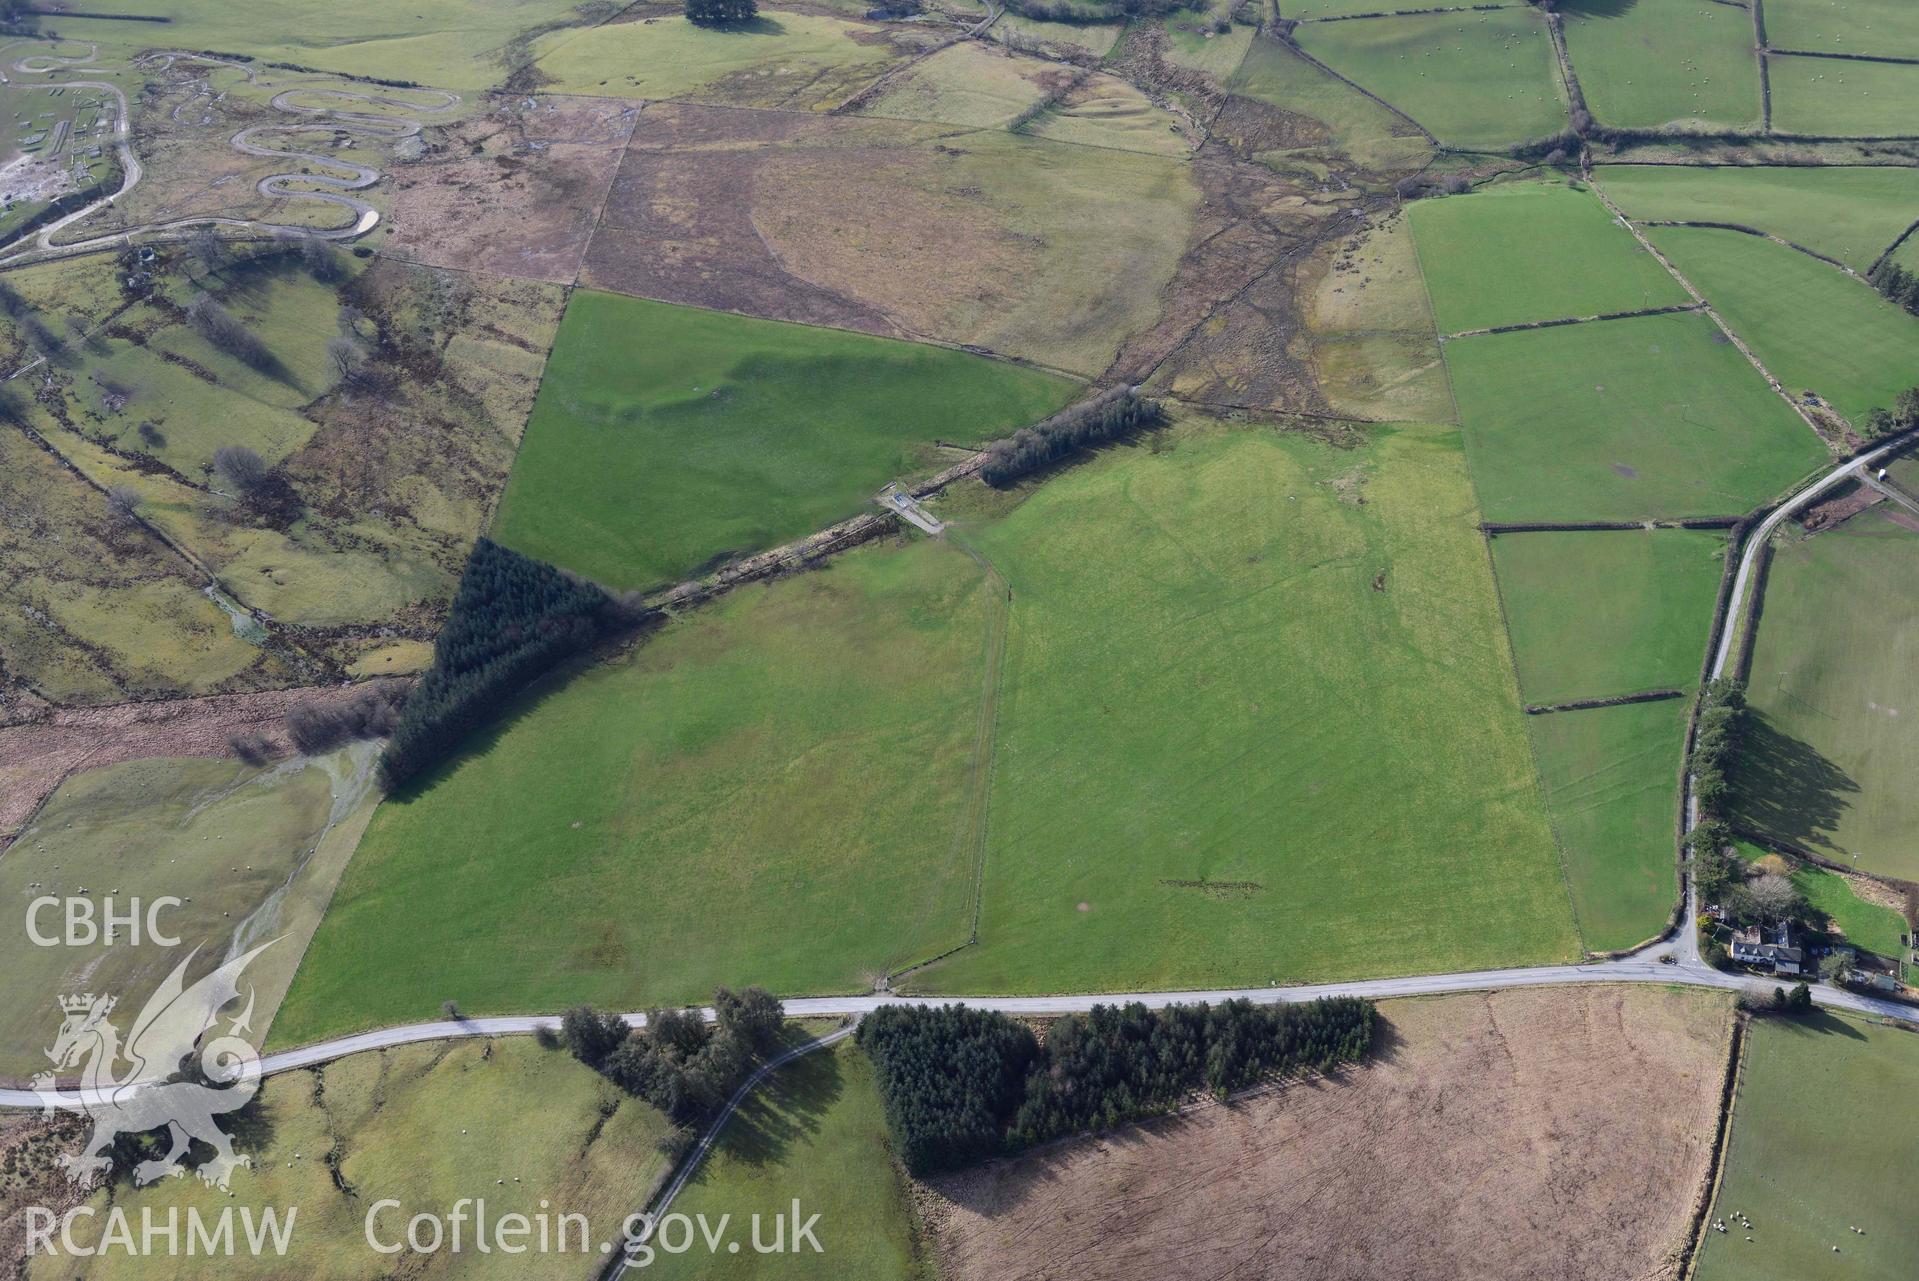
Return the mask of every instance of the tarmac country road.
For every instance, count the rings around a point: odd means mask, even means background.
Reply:
[[[1097,1005],[1138,1002],[1152,1008],[1193,1003],[1245,1000],[1258,1004],[1310,1001],[1321,997],[1354,996],[1381,999],[1509,988],[1622,982],[1696,986],[1733,992],[1770,986],[1765,980],[1718,971],[1702,965],[1658,960],[1677,946],[1670,939],[1621,960],[1578,965],[1520,968],[1421,975],[1298,986],[1179,991],[1097,993],[1045,996],[905,996],[886,994],[791,998],[782,1003],[788,1018],[858,1017],[890,1004],[933,1006],[955,1004],[1020,1016],[1048,1016],[1084,1012]],[[542,1029],[558,1030],[559,1015],[515,1015],[433,1021],[371,1030],[267,1055],[260,1060],[263,1077],[314,1066],[356,1053],[433,1040],[531,1034]],[[1814,1001],[1830,1009],[1919,1023],[1919,1008],[1823,985],[1812,985]],[[41,1108],[41,1098],[30,1089],[0,1089],[0,1108]],[[626,1014],[628,1026],[644,1027],[645,1014]],[[710,1020],[714,1012],[708,1006],[701,1011]]]

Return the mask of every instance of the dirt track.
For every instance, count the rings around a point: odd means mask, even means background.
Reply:
[[[1381,1061],[1334,1082],[1315,1083],[1086,1140],[942,1181],[923,1198],[946,1273],[955,1280],[1193,1278],[1407,1281],[1489,1276],[1619,1281],[1669,1276],[1706,1175],[1730,1028],[1729,1002],[1700,994],[1600,987],[1454,996],[1383,1004],[1394,1035]]]

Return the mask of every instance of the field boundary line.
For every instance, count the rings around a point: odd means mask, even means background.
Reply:
[[[1863,54],[1791,49],[1768,48],[1764,51],[1769,56],[1778,56],[1881,63],[1912,66],[1919,66],[1919,57]]]
[[[1692,1228],[1681,1263],[1681,1281],[1691,1281],[1696,1274],[1699,1255],[1722,1184],[1736,1110],[1738,1089],[1743,1073],[1747,1041],[1748,1021],[1735,1010],[1733,1015],[1727,1066],[1722,1084],[1718,1123],[1709,1157],[1707,1176],[1694,1208]]]
[[[1640,225],[1648,227],[1686,227],[1732,231],[1764,239],[1804,254],[1853,276],[1861,274],[1845,263],[1771,232],[1743,224],[1723,221],[1696,219],[1645,219]]]
[[[1527,715],[1542,715],[1621,706],[1683,698],[1686,692],[1676,688],[1658,688],[1618,695],[1586,698],[1551,704],[1526,704],[1523,709]]]
[[[1761,133],[1767,135],[1772,134],[1772,108],[1770,84],[1768,43],[1763,14],[1763,0],[1751,0],[1751,16],[1754,34],[1754,46],[1761,97],[1762,113],[1760,125]]]
[[[1556,328],[1573,325],[1696,312],[1705,309],[1706,305],[1702,300],[1684,304],[1674,304],[1669,306],[1511,324],[1456,332],[1439,336],[1442,342],[1468,338]]]
[[[1439,139],[1424,125],[1399,107],[1337,71],[1308,52],[1293,39],[1289,33],[1276,33],[1278,39],[1287,49],[1318,69],[1383,107],[1413,127],[1437,149],[1441,146]]]
[[[1829,450],[1832,446],[1806,409],[1790,394],[1745,341],[1723,318],[1691,281],[1648,239],[1640,227],[1626,216],[1596,182],[1592,181],[1590,155],[1588,150],[1582,154],[1582,174],[1590,188],[1609,212],[1631,233],[1638,242],[1700,306],[1774,391]]]
[[[990,602],[981,690],[967,805],[955,841],[973,847],[972,899],[967,940],[934,955],[888,972],[883,978],[886,985],[978,944],[983,910],[983,890],[988,852],[991,792],[996,763],[998,711],[1013,601],[1012,587],[989,559],[949,525],[949,542],[981,567]]]
[[[1869,278],[1881,268],[1919,229],[1919,219],[1916,219],[1878,256],[1868,268],[1865,275]]]

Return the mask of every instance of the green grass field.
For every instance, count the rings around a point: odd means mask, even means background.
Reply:
[[[1687,701],[1671,700],[1527,717],[1546,800],[1560,846],[1581,935],[1589,950],[1610,951],[1636,946],[1658,934],[1668,922],[1678,897],[1676,828],[1678,775],[1684,744]]]
[[[1491,544],[1523,697],[1531,703],[1548,704],[1670,687],[1691,689],[1702,665],[1723,563],[1724,538],[1715,532],[1662,529],[1653,531],[1524,533],[1498,536]]]
[[[408,80],[458,90],[477,90],[499,85],[508,75],[507,58],[519,37],[538,27],[582,22],[575,0],[523,0],[507,6],[479,0],[419,0],[397,7],[372,0],[345,0],[318,10],[306,0],[261,0],[240,8],[218,0],[117,0],[113,5],[58,15],[57,31],[70,40],[121,42],[134,47],[149,47],[163,39],[167,48],[222,50],[355,76]],[[123,14],[166,18],[165,26],[93,16]]]
[[[371,759],[363,746],[351,754],[254,769],[229,759],[147,759],[86,770],[65,781],[0,861],[0,893],[23,905],[21,922],[7,931],[0,961],[23,999],[9,1003],[0,1022],[0,1076],[22,1079],[47,1066],[43,1053],[60,1024],[54,996],[84,988],[119,993],[130,1018],[173,967],[199,949],[189,982],[212,970],[233,942],[279,940],[247,971],[260,996],[255,1030],[266,1027],[344,860],[331,829],[349,839],[365,780],[354,783],[355,767]],[[42,895],[83,897],[94,902],[97,920],[108,898],[119,911],[169,895],[185,902],[162,910],[156,922],[179,946],[140,939],[65,946],[36,946],[24,926],[25,903]],[[45,936],[62,933],[58,907],[43,912],[37,926]]]
[[[667,1126],[660,1113],[629,1097],[561,1051],[543,1050],[530,1037],[415,1044],[268,1079],[251,1120],[233,1126],[236,1150],[255,1156],[254,1167],[232,1175],[232,1199],[188,1176],[140,1189],[116,1187],[110,1197],[138,1226],[146,1209],[164,1226],[169,1209],[181,1210],[181,1248],[170,1257],[163,1244],[149,1255],[106,1249],[95,1259],[37,1257],[25,1274],[34,1281],[204,1279],[208,1265],[185,1251],[186,1210],[216,1219],[223,1207],[296,1211],[289,1250],[229,1260],[234,1274],[270,1281],[357,1281],[374,1276],[577,1279],[602,1265],[601,1242],[619,1240],[622,1221],[644,1204],[667,1166],[655,1145]],[[480,1251],[470,1204],[459,1251],[452,1249],[450,1216],[462,1198],[483,1199],[489,1225],[514,1212],[533,1220],[536,1232],[517,1243],[534,1246],[543,1210],[557,1243],[559,1214],[583,1214],[590,1230],[583,1254],[578,1227],[568,1229],[565,1250]],[[405,1244],[408,1219],[417,1212],[437,1216],[448,1235],[435,1253],[378,1254],[367,1241],[368,1218],[380,1245]],[[85,1217],[76,1220],[76,1241],[93,1244],[105,1224]],[[104,1214],[110,1195],[97,1192],[90,1203]]]
[[[1623,128],[1696,127],[1745,127],[1757,124],[1762,111],[1753,22],[1748,11],[1707,0],[1655,0],[1645,4],[1566,5],[1563,20],[1568,53],[1590,110],[1602,124]]]
[[[1905,0],[1767,0],[1765,16],[1769,44],[1774,48],[1824,52],[1919,57],[1919,13]]]
[[[1864,273],[1919,215],[1919,170],[1903,167],[1832,166],[1699,167],[1682,165],[1608,165],[1595,170],[1596,180],[1628,217],[1636,220],[1715,221],[1755,227],[1836,259]]]
[[[975,859],[969,821],[989,613],[979,569],[956,549],[928,542],[855,551],[814,572],[743,590],[671,624],[624,656],[532,695],[466,757],[377,812],[272,1032],[276,1044],[296,1044],[358,1027],[433,1017],[447,998],[471,1012],[556,1010],[583,1000],[631,1010],[649,1002],[706,999],[717,985],[760,983],[783,993],[866,990],[881,973],[965,941]]]
[[[1294,38],[1305,51],[1411,116],[1444,143],[1463,148],[1497,149],[1556,133],[1568,126],[1567,108],[1547,28],[1537,10],[1526,7],[1486,12],[1441,14],[1307,24],[1294,29]]]
[[[1919,881],[1919,796],[1909,784],[1919,753],[1919,535],[1893,522],[1881,509],[1861,514],[1836,529],[1781,544],[1771,565],[1751,667],[1748,699],[1756,715],[1741,750],[1735,775],[1741,818],[1755,829],[1850,866],[1856,853],[1858,869]]]
[[[1069,397],[1074,385],[1056,377],[940,348],[582,291],[571,299],[519,457],[495,519],[494,536],[509,546],[618,588],[642,588],[672,581],[717,558],[764,549],[856,514],[889,479],[947,465],[927,449],[934,440],[973,442],[993,439],[1045,416]]]
[[[1045,483],[1000,522],[967,533],[1010,583],[1013,601],[996,749],[980,944],[911,979],[933,991],[1133,990],[1547,962],[1575,949],[1572,923],[1530,760],[1456,432],[1438,428],[1387,429],[1353,452],[1270,431],[1190,423],[1153,446],[1113,450]]]
[[[1919,320],[1882,298],[1865,282],[1776,243],[1730,231],[1692,228],[1663,228],[1650,233],[1652,240],[1711,302],[1732,328],[1793,394],[1811,390],[1858,424],[1873,407],[1891,407],[1898,392],[1919,384]]]
[[[935,1275],[932,1261],[916,1237],[908,1189],[895,1164],[870,1061],[849,1040],[797,1060],[768,1080],[742,1107],[691,1182],[675,1201],[672,1210],[716,1224],[729,1213],[742,1248],[709,1255],[702,1242],[680,1256],[660,1250],[650,1268],[658,1275],[716,1281],[752,1278],[835,1281],[929,1281]],[[790,1234],[795,1198],[802,1223],[816,1213],[819,1253],[804,1245],[796,1253],[760,1255],[750,1249],[752,1216],[760,1216],[763,1243],[773,1242],[773,1220],[785,1216]]]
[[[1651,518],[1743,513],[1809,474],[1829,457],[1815,435],[1773,393],[1709,319],[1697,314],[1675,314],[1470,338],[1444,344],[1481,506],[1489,520],[1506,521]]]
[[[1919,1244],[1919,1219],[1911,1213],[1910,1156],[1919,1139],[1910,1102],[1919,1092],[1919,1037],[1908,1031],[1821,1012],[1804,1020],[1761,1019],[1749,1030],[1723,1175],[1713,1210],[1716,1218],[1740,1211],[1754,1223],[1750,1234],[1728,1219],[1726,1233],[1705,1231],[1696,1273],[1703,1281],[1838,1281],[1843,1278],[1894,1278],[1908,1275]]]
[[[1780,133],[1825,136],[1911,136],[1919,129],[1919,65],[1773,56],[1768,59],[1773,129]]]
[[[1558,183],[1503,184],[1473,195],[1416,202],[1408,211],[1440,333],[1453,333],[1508,325],[1680,305],[1690,301],[1681,287],[1589,193]]]

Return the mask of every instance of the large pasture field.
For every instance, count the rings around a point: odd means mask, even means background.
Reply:
[[[1764,9],[1769,46],[1778,49],[1867,55],[1919,57],[1919,13],[1905,0],[1768,0]]]
[[[1743,513],[1799,481],[1829,456],[1814,434],[1777,398],[1708,317],[1690,313],[1618,320],[1454,340],[1444,347],[1485,517],[1498,521],[1630,520]]]
[[[1605,125],[1627,128],[1741,128],[1756,125],[1762,113],[1753,21],[1744,9],[1707,0],[1654,0],[1645,4],[1565,5],[1563,19],[1567,49],[1591,112]]]
[[[1704,167],[1684,165],[1607,165],[1595,170],[1595,179],[1629,218],[1668,221],[1712,221],[1751,226],[1839,260],[1864,273],[1919,215],[1919,169],[1901,166],[1802,166]]]
[[[1909,880],[1919,881],[1919,796],[1910,783],[1919,755],[1919,536],[1879,508],[1820,534],[1780,544],[1768,575],[1751,665],[1748,696],[1755,720],[1735,774],[1740,817],[1758,830],[1844,864]]]
[[[1689,704],[1683,699],[1545,714],[1527,718],[1549,812],[1561,850],[1575,913],[1585,945],[1596,952],[1635,947],[1661,933],[1678,901],[1676,817],[1678,781]]]
[[[1919,64],[1772,56],[1768,60],[1775,132],[1818,136],[1905,137],[1919,131],[1915,121],[1919,108]]]
[[[854,514],[890,479],[937,470],[964,455],[943,456],[931,447],[938,440],[972,443],[994,439],[1046,416],[1075,390],[1065,379],[960,352],[820,328],[785,324],[580,290],[570,302],[523,445],[497,515],[494,536],[504,544],[619,589],[647,588],[674,580],[720,557],[762,550]]]
[[[1408,211],[1439,329],[1444,333],[1682,305],[1690,301],[1682,288],[1589,193],[1557,182],[1500,185],[1474,195],[1416,202]]]
[[[1650,233],[1654,242],[1693,283],[1792,394],[1812,391],[1859,426],[1871,408],[1891,408],[1898,393],[1919,383],[1919,320],[1885,299],[1862,280],[1773,242],[1731,231],[1693,228],[1662,228]]]
[[[1700,672],[1722,567],[1724,538],[1714,532],[1662,529],[1629,531],[1542,532],[1502,535],[1492,539],[1492,549],[1523,695],[1531,703],[1548,704],[1670,687],[1690,688]]]
[[[1269,431],[1191,423],[1152,447],[1116,449],[1036,488],[1012,514],[969,535],[1010,584],[1013,603],[995,753],[980,944],[911,979],[932,991],[1135,990],[1431,970],[1565,959],[1577,943],[1529,755],[1456,433],[1446,428],[1387,428],[1353,451]]]
[[[277,1044],[295,1044],[360,1027],[431,1017],[450,998],[471,1012],[554,1010],[584,999],[621,1009],[708,998],[716,985],[760,983],[782,993],[868,990],[879,975],[965,941],[976,860],[970,801],[983,763],[975,757],[990,613],[979,568],[953,547],[925,543],[858,550],[817,571],[734,593],[643,640],[631,653],[537,690],[467,754],[377,812],[273,1030]]]
[[[1749,1233],[1728,1221],[1728,1233],[1705,1232],[1696,1274],[1704,1281],[1834,1281],[1845,1278],[1906,1276],[1919,1247],[1919,1219],[1911,1213],[1911,1153],[1919,1140],[1911,1104],[1919,1089],[1919,1036],[1908,1030],[1820,1012],[1804,1019],[1758,1019],[1749,1032],[1714,1216],[1742,1212],[1754,1223]]]
[[[1567,107],[1545,22],[1535,9],[1524,7],[1481,12],[1433,14],[1306,24],[1293,31],[1299,46],[1341,74],[1401,109],[1444,143],[1463,148],[1499,148],[1556,133],[1567,126]]]

